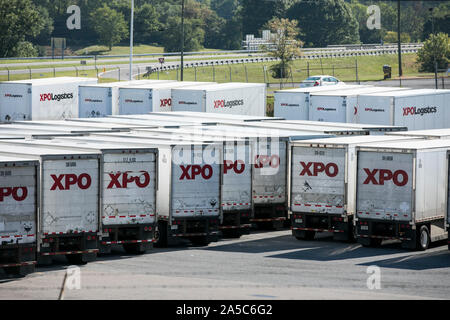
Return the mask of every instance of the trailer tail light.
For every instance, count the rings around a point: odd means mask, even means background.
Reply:
[[[152,227],[144,227],[144,231],[151,231],[152,229]]]

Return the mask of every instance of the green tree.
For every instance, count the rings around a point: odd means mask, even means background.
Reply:
[[[289,75],[288,70],[292,61],[301,55],[301,50],[302,42],[296,39],[300,33],[300,29],[298,27],[298,21],[281,18],[274,18],[265,25],[272,32],[271,47],[265,49],[269,51],[270,56],[280,59],[280,63],[273,66],[272,69],[274,77],[279,78],[285,78]]]
[[[197,51],[201,49],[204,37],[204,31],[202,27],[202,21],[199,19],[185,19],[184,22],[185,39],[184,40],[184,52]],[[166,52],[177,52],[181,51],[181,19],[179,16],[169,17],[167,24],[168,28],[164,32],[162,39],[162,44],[164,47]]]
[[[307,46],[311,46],[322,47],[333,44],[338,44],[359,43],[358,22],[352,14],[350,5],[343,0],[323,0],[319,1],[299,0],[288,10],[287,17],[299,21],[299,26],[303,34],[303,40]]]
[[[102,7],[97,9],[91,13],[90,18],[91,22],[100,42],[101,43],[109,47],[109,50],[111,50],[113,45],[117,44],[123,39],[127,37],[128,33],[128,27],[125,21],[123,14],[119,13],[113,9],[109,8],[105,3]]]
[[[420,64],[419,71],[424,72],[434,72],[434,58],[436,58],[437,65],[438,69],[447,69],[450,59],[450,42],[448,34],[444,33],[439,33],[436,35],[431,34],[427,40],[425,41],[423,46],[418,52],[418,58],[417,60]]]
[[[146,3],[139,7],[136,11],[134,27],[135,27],[135,38],[136,42],[146,43],[150,43],[155,42],[154,36],[157,31],[161,29],[161,24],[159,21],[159,15],[155,7],[147,3]]]
[[[398,41],[398,33],[394,31],[388,31],[384,37],[383,36],[383,41],[386,43],[397,43]],[[407,43],[411,42],[411,39],[408,33],[401,33],[400,37],[400,41],[403,43]]]
[[[44,27],[45,23],[35,5],[29,0],[0,0],[0,57],[6,57],[15,56],[19,52],[23,52],[24,47],[30,48],[28,44],[18,44],[25,41],[26,37],[34,37],[38,35]]]

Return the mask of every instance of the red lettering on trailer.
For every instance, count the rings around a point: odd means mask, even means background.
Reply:
[[[78,176],[74,174],[63,174],[58,176],[54,175],[50,175],[54,181],[54,183],[50,190],[52,190],[52,191],[57,189],[62,190],[70,190],[70,189],[72,185],[77,185],[80,189],[85,190],[87,189],[91,186],[92,182],[91,176],[86,173],[83,173]],[[62,182],[64,178],[64,186]]]
[[[332,177],[338,176],[337,175],[339,171],[338,166],[334,163],[329,163],[325,165],[324,163],[320,162],[310,162],[306,163],[304,162],[300,162],[303,168],[300,174],[300,176],[305,176],[303,175],[312,176],[318,176],[319,173],[324,172],[327,176]],[[311,172],[310,167],[313,166],[313,172]]]
[[[214,101],[214,108],[218,108],[222,107],[222,109],[225,105],[225,100],[218,100]]]
[[[262,168],[268,165],[273,168],[278,168],[280,164],[280,157],[277,155],[267,156],[269,155],[256,155],[255,158],[255,168]]]
[[[233,170],[236,174],[240,174],[244,172],[245,168],[245,164],[244,161],[240,160],[237,160],[233,162],[232,160],[225,160],[224,163],[224,174],[228,174],[228,170]]]
[[[13,196],[11,197],[16,201],[20,202],[26,199],[27,195],[28,195],[28,191],[27,187],[3,187],[5,188],[0,188],[0,202],[3,202],[5,197]],[[19,190],[21,190],[21,194],[19,196]]]
[[[395,185],[400,187],[405,186],[408,182],[408,175],[406,171],[402,170],[397,170],[394,172],[388,169],[375,169],[371,170],[367,168],[363,168],[367,175],[367,177],[363,184],[369,184],[371,183],[375,185],[384,185],[386,181],[392,180]],[[378,172],[378,181],[376,175]],[[402,177],[400,181],[400,176]]]
[[[160,103],[161,103],[160,107],[162,107],[171,106],[172,104],[172,99],[170,98],[168,99],[160,99]]]
[[[143,188],[147,187],[150,183],[150,174],[146,171],[140,171],[141,175],[139,176],[129,176],[129,173],[131,173],[131,171],[126,171],[128,172],[109,173],[111,180],[107,188],[108,189],[113,189],[115,186],[117,189],[124,188],[126,189],[128,187],[128,183],[132,183],[134,182],[139,188]],[[142,175],[144,177],[144,181],[142,183],[141,180]],[[122,181],[121,183],[119,179],[122,175]]]
[[[204,165],[203,167],[199,165],[191,165],[185,166],[181,165],[180,167],[183,171],[181,176],[179,180],[195,180],[196,176],[201,175],[203,179],[207,180],[211,178],[213,174],[213,170],[212,166],[208,165]]]

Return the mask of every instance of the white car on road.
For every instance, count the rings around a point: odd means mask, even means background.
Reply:
[[[300,87],[306,87],[321,86],[330,85],[345,84],[345,83],[332,76],[326,75],[319,75],[315,76],[311,76],[309,77],[300,84]]]

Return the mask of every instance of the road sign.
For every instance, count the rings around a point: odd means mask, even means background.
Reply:
[[[166,58],[162,57],[160,59],[159,57],[159,61],[162,65],[164,63],[165,59]]]

